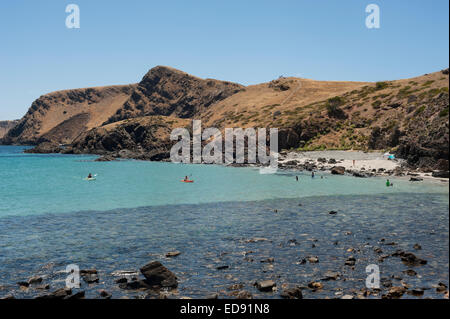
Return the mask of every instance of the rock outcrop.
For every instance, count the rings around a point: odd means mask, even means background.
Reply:
[[[210,79],[201,79],[175,69],[163,66],[157,66],[148,72],[134,90],[129,98],[124,104],[105,124],[116,122],[121,120],[151,115],[155,115],[174,116],[182,118],[191,118],[208,109],[211,105],[232,95],[244,89],[244,87],[238,84]]]
[[[0,121],[0,145],[1,143],[1,139],[6,135],[8,131],[18,124],[19,120],[13,120],[11,121]]]

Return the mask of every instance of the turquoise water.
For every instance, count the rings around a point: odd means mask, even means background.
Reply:
[[[159,260],[177,275],[180,285],[175,295],[199,298],[217,292],[222,297],[230,297],[229,285],[240,284],[257,298],[278,298],[280,293],[261,293],[252,286],[256,280],[273,279],[279,286],[307,285],[309,281],[319,281],[327,271],[339,272],[340,280],[324,282],[324,289],[316,292],[307,289],[303,291],[305,298],[334,298],[339,291],[348,294],[364,288],[367,264],[379,264],[382,279],[396,286],[402,285],[401,280],[413,288],[424,289],[424,297],[443,298],[433,287],[440,282],[449,284],[449,209],[448,184],[432,183],[416,183],[394,179],[394,188],[386,188],[384,178],[362,179],[318,173],[315,179],[300,173],[300,182],[295,182],[295,173],[283,172],[273,175],[261,175],[256,168],[231,168],[209,165],[181,165],[135,161],[94,162],[96,156],[45,155],[23,154],[23,147],[0,146],[0,297],[11,294],[17,297],[31,298],[44,292],[34,289],[19,289],[17,283],[39,274],[54,289],[64,286],[65,267],[70,264],[79,265],[80,269],[97,268],[101,280],[98,284],[81,284],[88,298],[98,298],[98,289],[107,289],[116,299],[122,296],[144,298],[145,292],[123,290],[115,283],[117,270],[136,271],[151,260]],[[384,254],[390,255],[398,249],[411,252],[428,261],[426,265],[413,267],[418,276],[404,275],[409,266],[404,265],[398,257],[388,257],[381,262],[378,258]],[[300,259],[316,255],[321,262],[315,264],[299,264]],[[350,255],[357,257],[354,270],[344,264]],[[179,250],[182,254],[175,258],[165,258],[165,252]],[[179,182],[187,174],[196,182],[187,184]],[[89,172],[97,175],[96,181],[84,181]],[[275,258],[273,264],[259,262],[269,257]],[[230,268],[220,271],[215,268],[224,264]],[[251,242],[250,238],[266,238],[261,242]],[[423,249],[417,251],[412,247],[419,243]],[[331,210],[337,211],[338,215],[328,215]],[[382,253],[374,252],[376,247],[381,248]],[[382,294],[390,288],[382,286]]]
[[[323,173],[325,179],[320,179],[320,172],[314,180],[309,175],[300,173],[300,181],[296,183],[293,173],[282,172],[272,175],[259,174],[259,169],[225,167],[213,165],[191,165],[138,161],[94,162],[95,156],[49,155],[22,154],[23,147],[0,146],[0,216],[41,214],[46,213],[63,213],[90,210],[104,210],[173,204],[194,204],[233,201],[249,201],[282,198],[294,198],[323,195],[374,195],[384,193],[448,193],[448,185],[413,183],[403,180],[395,180],[395,187],[386,189],[385,180],[380,178],[358,179],[346,176],[335,176]],[[196,183],[188,184],[179,182],[188,174]],[[98,174],[95,181],[83,180],[89,173]]]

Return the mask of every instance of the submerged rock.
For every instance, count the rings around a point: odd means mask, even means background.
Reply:
[[[314,290],[318,290],[323,288],[323,284],[320,282],[310,282],[309,284],[308,282],[308,287]]]
[[[387,294],[382,297],[385,299],[398,299],[402,297],[406,291],[406,288],[402,287],[392,287]]]
[[[302,291],[300,287],[297,287],[293,288],[285,289],[281,292],[280,297],[286,299],[303,299]]]
[[[34,299],[64,299],[69,296],[72,295],[72,290],[68,288],[60,288],[49,294],[39,296]],[[83,291],[83,295],[84,297],[84,293]]]

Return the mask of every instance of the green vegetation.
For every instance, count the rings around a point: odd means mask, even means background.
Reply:
[[[341,109],[340,106],[342,106],[345,102],[345,100],[341,97],[337,96],[327,100],[326,104],[326,108],[329,116],[332,117],[340,117],[345,114],[344,113]]]
[[[382,103],[380,100],[377,100],[373,102],[372,105],[374,109],[379,109]]]
[[[389,83],[385,82],[376,82],[376,84],[375,89],[377,90],[381,90],[387,88],[389,85]]]
[[[449,108],[448,106],[442,110],[439,114],[440,117],[448,117],[449,113]]]
[[[418,108],[415,112],[415,115],[419,115],[419,114],[423,113],[426,107],[427,106],[423,105],[422,106]]]

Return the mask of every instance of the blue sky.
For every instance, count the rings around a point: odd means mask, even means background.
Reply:
[[[238,82],[246,85],[269,81],[281,75],[327,80],[377,81],[411,77],[439,70],[448,67],[449,53],[449,0],[384,0],[380,1],[368,0],[279,0],[275,1],[255,0],[224,1],[208,0],[172,0],[164,1],[142,0],[113,1],[99,0],[39,0],[0,1],[0,120],[19,118],[26,112],[32,102],[41,95],[55,90],[138,82],[149,69],[157,65],[168,65],[198,76]],[[65,7],[71,3],[78,4],[81,12],[81,29],[67,29],[65,25],[66,16]],[[365,27],[366,6],[372,3],[379,5],[381,12],[381,29],[369,29]]]

